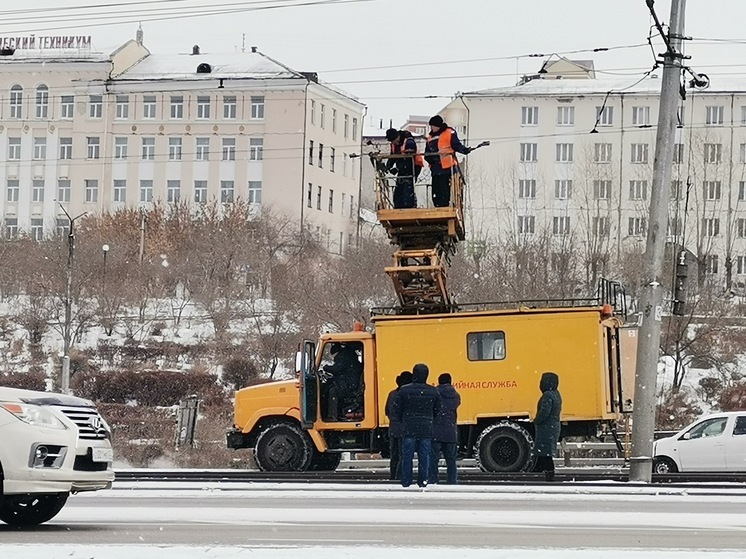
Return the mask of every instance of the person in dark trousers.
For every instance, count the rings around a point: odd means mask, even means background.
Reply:
[[[560,420],[562,404],[561,396],[558,390],[559,378],[557,374],[552,372],[544,372],[540,380],[540,389],[542,393],[537,405],[537,412],[533,422],[535,429],[535,448],[537,459],[534,470],[539,472],[544,471],[546,481],[554,481],[554,464],[553,459],[559,439],[561,425]]]
[[[401,424],[402,432],[401,486],[406,487],[411,486],[413,475],[413,454],[417,451],[418,465],[418,475],[417,482],[420,487],[425,487],[428,481],[429,463],[433,430],[433,420],[439,414],[441,405],[440,396],[436,388],[426,383],[429,372],[427,365],[420,363],[413,367],[413,382],[400,388],[393,406],[393,415]]]
[[[429,120],[431,131],[427,138],[424,157],[430,166],[432,178],[432,199],[435,207],[449,207],[451,194],[451,177],[459,172],[458,162],[455,153],[467,154],[474,150],[463,145],[459,139],[456,131],[445,123],[441,116],[437,115]]]
[[[422,155],[418,153],[416,141],[409,131],[391,128],[386,131],[386,137],[390,144],[390,155],[407,155],[411,157],[389,159],[386,166],[391,173],[397,175],[396,184],[394,189],[393,202],[395,209],[410,208],[416,207],[416,198],[414,188],[414,184],[422,169],[424,162]]]
[[[385,410],[386,415],[389,419],[389,428],[388,432],[390,456],[390,480],[401,480],[401,424],[393,416],[394,401],[398,396],[399,389],[403,386],[412,383],[412,373],[408,371],[404,371],[396,377],[397,388],[391,391],[386,399]]]
[[[448,484],[457,484],[457,472],[456,459],[458,438],[457,421],[457,410],[461,402],[460,396],[452,384],[452,376],[448,373],[443,373],[438,378],[438,385],[437,389],[441,398],[441,406],[439,414],[435,418],[433,424],[433,436],[429,478],[428,484],[438,484],[438,464],[441,453],[443,454],[446,464]]]
[[[346,420],[345,414],[347,409],[357,410],[362,408],[362,377],[363,367],[357,355],[357,349],[362,349],[362,345],[358,342],[348,342],[346,343],[333,343],[330,352],[333,358],[333,363],[322,367],[324,371],[332,375],[328,398],[327,413],[328,421]]]

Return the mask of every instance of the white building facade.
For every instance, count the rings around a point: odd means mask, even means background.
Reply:
[[[467,233],[474,241],[502,243],[509,239],[549,238],[559,250],[582,251],[587,260],[617,258],[625,252],[644,252],[655,146],[660,79],[654,74],[632,86],[633,80],[611,82],[593,79],[533,79],[521,85],[462,94],[440,112],[449,124],[458,129],[470,146],[487,139],[492,143],[468,156],[466,201]],[[680,104],[670,201],[668,241],[676,246],[684,246],[695,255],[702,273],[731,284],[742,284],[746,276],[746,84],[716,83],[703,91],[690,91]]]
[[[319,82],[315,74],[297,72],[257,51],[228,54],[201,54],[196,46],[190,54],[150,54],[139,37],[108,54],[84,49],[7,49],[0,51],[0,180],[5,190],[0,201],[5,236],[26,232],[37,239],[67,225],[61,205],[72,215],[153,204],[232,202],[244,200],[257,209],[266,208],[317,235],[328,251],[342,253],[353,240],[357,225],[360,184],[359,160],[348,156],[359,151],[363,106],[357,99]]]

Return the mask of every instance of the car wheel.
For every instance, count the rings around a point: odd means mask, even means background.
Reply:
[[[535,459],[531,451],[533,444],[532,438],[528,431],[516,423],[504,421],[489,426],[481,433],[476,442],[477,452],[477,463],[483,471],[496,473],[526,471],[530,470]]]
[[[675,462],[670,458],[666,456],[658,456],[654,458],[653,469],[653,473],[660,474],[669,474],[678,472],[678,468]]]
[[[8,495],[0,497],[0,520],[9,525],[18,527],[38,525],[50,520],[58,514],[65,504],[69,493],[61,493],[50,495]]]
[[[254,451],[255,462],[260,470],[268,472],[295,471],[307,471],[313,457],[313,444],[308,435],[297,425],[286,423],[274,423],[264,428],[258,436]]]

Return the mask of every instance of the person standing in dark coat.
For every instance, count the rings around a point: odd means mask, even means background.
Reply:
[[[458,137],[456,130],[446,124],[440,115],[436,115],[429,120],[431,132],[427,137],[424,158],[430,166],[432,181],[432,198],[434,207],[446,207],[450,205],[451,199],[451,181],[453,176],[460,173],[458,162],[455,153],[468,154],[474,149],[462,144]]]
[[[429,371],[427,365],[420,363],[413,367],[413,382],[400,388],[397,396],[394,400],[393,415],[402,425],[402,456],[401,465],[402,469],[401,482],[403,487],[411,486],[413,475],[413,458],[416,450],[418,461],[418,477],[417,482],[420,487],[427,486],[433,429],[433,420],[439,414],[441,405],[440,396],[436,388],[426,384]]]
[[[458,438],[457,419],[457,410],[461,402],[460,396],[452,384],[452,376],[448,373],[443,373],[438,378],[438,385],[437,389],[441,398],[441,405],[440,412],[435,418],[433,424],[433,435],[428,484],[438,484],[438,463],[442,451],[446,463],[448,484],[457,484],[457,474],[456,459]]]
[[[394,402],[398,395],[399,389],[403,386],[412,383],[412,373],[408,371],[404,371],[396,377],[397,388],[391,391],[388,396],[385,405],[385,413],[389,420],[389,428],[388,433],[390,457],[390,480],[399,480],[401,477],[401,424],[393,415]]]
[[[557,374],[552,372],[544,372],[540,381],[540,389],[542,393],[537,405],[537,412],[533,422],[535,429],[535,448],[537,459],[535,471],[544,471],[546,481],[554,481],[554,464],[553,459],[559,439],[561,425],[560,421],[562,400],[558,390],[559,378]]]

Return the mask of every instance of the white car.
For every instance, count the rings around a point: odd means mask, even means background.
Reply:
[[[746,472],[746,411],[711,414],[699,419],[672,436],[657,440],[654,444],[654,473],[689,472]]]
[[[67,395],[0,387],[0,514],[0,521],[16,526],[35,525],[48,521],[61,510],[71,492],[90,491],[110,488],[114,477],[112,466],[113,457],[109,427],[90,401]]]

